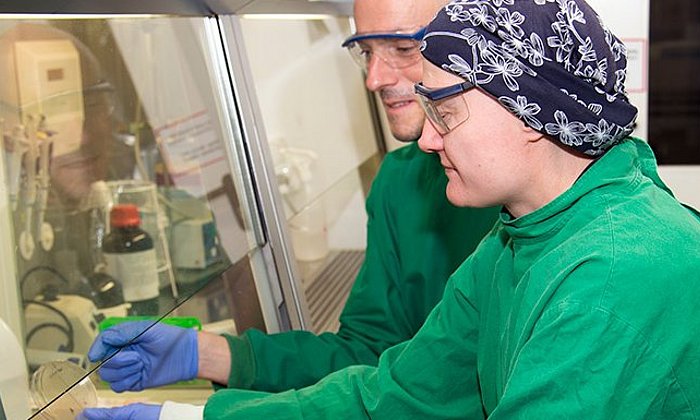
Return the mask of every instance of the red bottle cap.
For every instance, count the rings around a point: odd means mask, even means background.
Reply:
[[[137,205],[131,204],[119,204],[113,206],[110,213],[110,222],[112,227],[131,227],[140,225],[140,218]]]

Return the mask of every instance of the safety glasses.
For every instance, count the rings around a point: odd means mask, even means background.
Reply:
[[[394,69],[401,69],[410,66],[419,62],[421,58],[420,51],[420,44],[426,28],[422,28],[414,32],[372,33],[356,34],[348,38],[343,42],[342,46],[347,48],[354,61],[366,72],[369,64],[373,56],[377,56],[390,67]]]
[[[469,111],[466,100],[462,94],[476,86],[470,82],[466,81],[465,82],[437,89],[428,89],[420,83],[415,84],[415,92],[429,120],[439,134],[444,135],[448,133],[469,119]]]

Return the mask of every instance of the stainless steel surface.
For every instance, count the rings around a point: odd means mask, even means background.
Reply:
[[[309,306],[313,331],[317,333],[328,332],[336,332],[340,324],[339,318],[356,277],[364,260],[365,254],[364,250],[341,250],[332,253],[318,272],[308,279],[305,291]]]

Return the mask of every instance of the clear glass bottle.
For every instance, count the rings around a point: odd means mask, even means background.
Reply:
[[[106,272],[121,283],[125,302],[131,303],[130,315],[157,315],[159,290],[156,254],[153,241],[150,235],[140,227],[141,222],[137,206],[132,204],[119,204],[113,206],[110,215],[111,232],[105,237],[102,248],[103,256],[106,263]]]

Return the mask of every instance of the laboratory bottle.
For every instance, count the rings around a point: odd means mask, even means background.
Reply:
[[[132,204],[119,204],[113,206],[110,213],[110,232],[104,239],[102,247],[103,257],[106,264],[106,272],[121,283],[125,301],[131,304],[130,315],[158,315],[158,307],[159,286],[156,255],[153,240],[149,234],[141,228],[141,221],[137,206]]]

